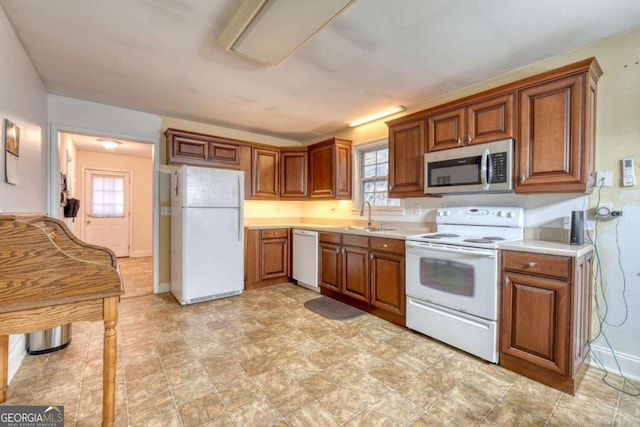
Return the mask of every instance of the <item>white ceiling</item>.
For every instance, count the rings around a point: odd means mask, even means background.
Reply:
[[[50,93],[163,115],[231,127],[301,141],[310,141],[341,129],[354,119],[395,105],[416,106],[431,98],[487,78],[640,26],[640,0],[358,0],[286,61],[276,67],[260,65],[224,50],[215,40],[237,5],[238,0],[0,0],[2,6]]]
[[[69,134],[78,151],[84,151],[99,152],[107,154],[121,155],[148,158],[152,158],[153,148],[153,144],[132,141],[114,140],[121,143],[115,149],[109,150],[103,147],[97,137],[77,134]]]

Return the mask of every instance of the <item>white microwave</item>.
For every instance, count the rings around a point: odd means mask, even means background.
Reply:
[[[424,157],[425,161],[425,182],[424,189],[426,194],[448,194],[495,192],[509,192],[513,190],[513,138],[494,142],[426,153]]]

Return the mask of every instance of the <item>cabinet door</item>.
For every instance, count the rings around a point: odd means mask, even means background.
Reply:
[[[478,144],[511,138],[514,138],[514,101],[515,95],[513,93],[472,104],[467,107],[467,144]]]
[[[402,123],[395,125],[389,126],[389,197],[406,197],[412,195],[424,196],[424,132],[425,122],[423,118],[406,123]]]
[[[337,292],[341,292],[341,261],[342,257],[340,247],[339,245],[327,243],[319,243],[319,271],[320,281],[319,286]]]
[[[460,147],[464,144],[465,132],[465,108],[456,109],[434,114],[427,116],[427,121],[428,133],[426,151],[429,152],[440,150]]]
[[[288,241],[287,236],[283,238],[277,238],[261,239],[261,273],[260,280],[273,279],[273,278],[286,277],[289,275],[289,262]]]
[[[281,166],[281,175],[280,177],[281,187],[280,198],[307,198],[307,173],[308,153],[305,151],[281,151],[281,156],[280,160]]]
[[[329,144],[311,149],[309,153],[309,163],[310,167],[309,176],[309,194],[311,198],[325,198],[334,196],[334,164],[333,160],[334,154],[334,148],[333,144]]]
[[[403,316],[405,315],[405,257],[402,255],[396,255],[382,252],[372,251],[370,263],[371,267],[371,305],[387,311],[393,313]]]
[[[351,149],[350,145],[335,143],[335,174],[336,172],[335,181],[335,199],[351,199]]]
[[[213,142],[209,142],[208,153],[208,160],[210,165],[215,167],[238,168],[240,163],[239,152],[239,146],[222,142],[215,141]]]
[[[517,144],[516,179],[515,191],[521,193],[586,191],[586,178],[582,172],[584,132],[583,95],[584,75],[577,75],[537,85],[519,92],[519,108],[520,126]]]
[[[254,148],[252,162],[252,196],[260,198],[278,198],[279,192],[279,151],[275,150],[262,149]]]
[[[179,135],[169,135],[167,138],[167,144],[170,148],[169,155],[169,163],[175,162],[180,163],[208,165],[208,146],[206,141]]]
[[[570,307],[571,289],[570,282],[541,277],[505,272],[502,277],[504,288],[502,305],[501,352],[549,371],[565,376],[569,376],[569,336],[571,325]]]
[[[369,303],[369,252],[367,248],[361,248],[348,246],[344,246],[341,250],[343,258],[342,261],[342,290],[343,294],[362,301]]]

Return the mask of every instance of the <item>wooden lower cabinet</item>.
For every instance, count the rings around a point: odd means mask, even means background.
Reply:
[[[371,251],[370,257],[371,281],[371,305],[373,306],[401,316],[405,315],[405,259],[404,255],[395,254],[376,251]]]
[[[285,228],[280,229],[247,229],[245,234],[246,238],[245,249],[245,289],[257,288],[274,284],[287,282],[290,273],[289,238],[289,230]]]
[[[573,395],[584,373],[583,363],[588,354],[590,337],[589,333],[591,300],[591,275],[592,251],[578,258],[518,252],[504,251],[502,255],[503,270],[502,277],[503,288],[501,314],[500,365],[565,392]]]
[[[403,326],[405,325],[405,294],[404,241],[402,240],[334,233],[320,233],[319,254],[319,265],[320,285],[322,294],[327,295],[346,303]]]

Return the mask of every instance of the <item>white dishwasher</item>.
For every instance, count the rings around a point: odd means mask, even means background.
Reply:
[[[318,232],[314,231],[298,229],[292,229],[293,239],[293,277],[299,285],[315,291],[320,292],[318,284]]]

